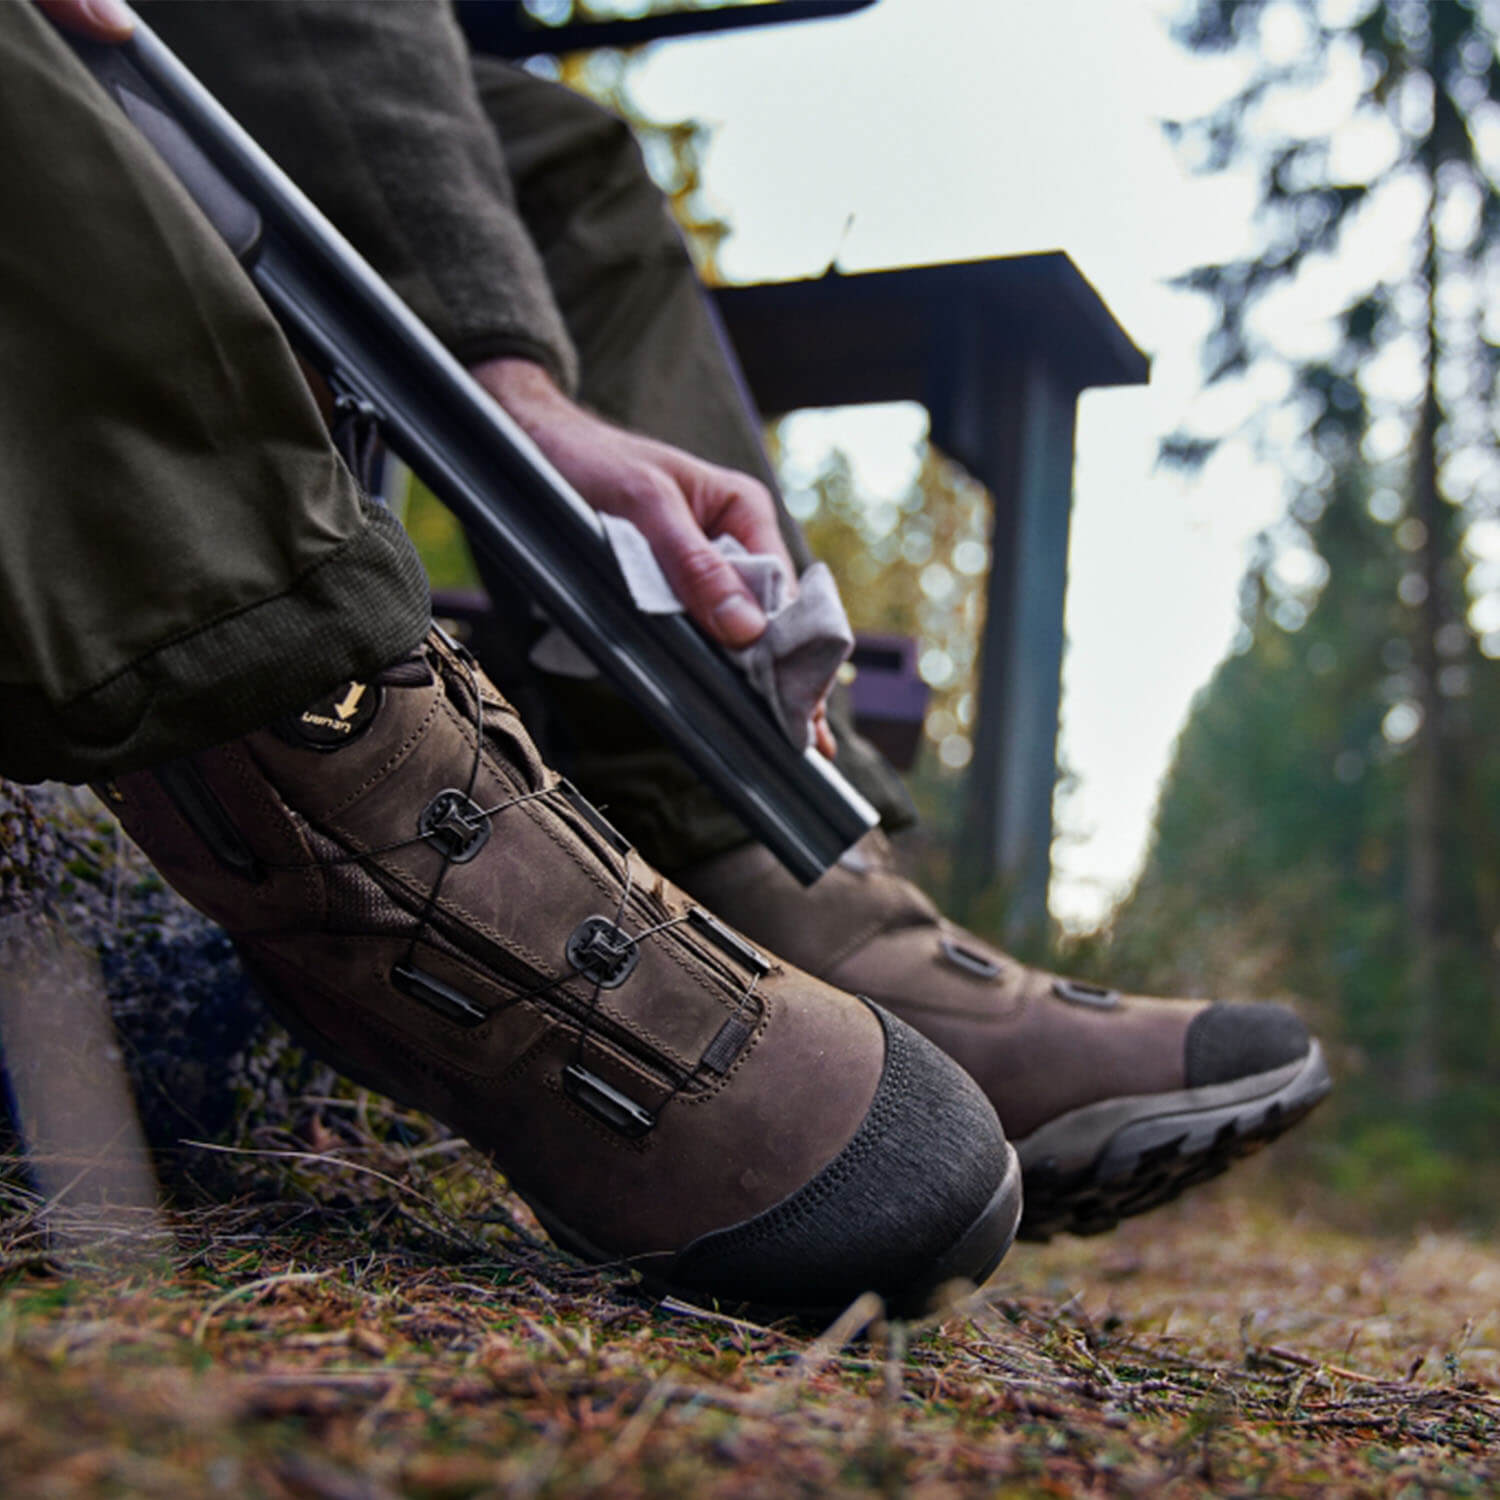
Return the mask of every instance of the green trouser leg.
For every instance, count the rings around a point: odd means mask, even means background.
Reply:
[[[425,578],[399,526],[365,501],[335,454],[289,349],[246,277],[202,217],[32,4],[0,4],[0,574],[0,773],[18,779],[86,779],[148,765],[243,733],[397,657],[422,637],[429,614]]]
[[[516,197],[579,356],[582,401],[623,425],[775,485],[750,402],[684,244],[626,124],[584,97],[511,66],[481,58],[473,64],[480,97],[500,137]],[[505,620],[486,656],[552,755],[657,864],[675,870],[744,842],[747,832],[650,727],[605,685],[543,676],[527,668],[521,648],[535,629],[521,614]],[[896,772],[854,730],[845,694],[836,692],[830,715],[840,745],[839,766],[894,828],[912,821],[910,803]],[[778,498],[784,535],[800,568],[812,561],[804,538]]]

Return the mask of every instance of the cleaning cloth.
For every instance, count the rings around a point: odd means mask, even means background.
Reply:
[[[803,573],[794,590],[786,565],[775,556],[750,553],[732,537],[720,537],[712,544],[739,575],[768,618],[767,630],[747,648],[727,653],[770,706],[782,731],[800,748],[813,743],[812,716],[853,647],[853,635],[832,575],[824,563],[815,563]],[[629,520],[601,513],[605,534],[637,607],[647,614],[681,614],[685,607],[672,590],[643,533]],[[535,644],[529,658],[539,669],[561,676],[588,678],[598,675],[591,661],[554,625]]]

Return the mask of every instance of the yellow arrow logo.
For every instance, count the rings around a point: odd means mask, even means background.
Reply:
[[[366,690],[365,684],[357,683],[352,683],[346,696],[334,706],[334,711],[341,720],[348,720],[354,715]]]

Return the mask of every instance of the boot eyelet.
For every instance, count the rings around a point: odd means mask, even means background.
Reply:
[[[1001,974],[1001,967],[987,956],[965,947],[946,937],[940,943],[943,956],[951,965],[976,978],[987,980],[997,980]]]
[[[726,924],[702,908],[691,907],[688,914],[689,924],[692,929],[712,942],[725,954],[758,977],[767,974],[771,967],[770,961],[753,946]]]
[[[568,963],[581,975],[603,989],[616,989],[628,979],[639,961],[640,951],[636,940],[623,931],[608,918],[601,916],[587,918],[573,933],[565,946]]]
[[[568,1097],[627,1139],[640,1139],[656,1125],[656,1115],[579,1064],[573,1063],[565,1067],[562,1074],[564,1090]]]
[[[402,962],[395,965],[390,976],[396,989],[428,1006],[449,1021],[466,1028],[472,1028],[484,1023],[489,1018],[486,1010],[453,986],[411,964]]]
[[[1052,988],[1055,995],[1066,1002],[1104,1010],[1117,1008],[1121,1002],[1121,992],[1079,981],[1060,979],[1053,982]]]
[[[439,793],[422,813],[419,822],[419,834],[453,863],[466,863],[473,859],[488,841],[491,831],[490,816],[463,792],[449,787]]]

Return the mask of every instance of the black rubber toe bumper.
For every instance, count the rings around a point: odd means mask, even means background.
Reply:
[[[1204,1008],[1191,1022],[1185,1040],[1185,1077],[1189,1088],[1207,1087],[1267,1073],[1303,1059],[1308,1053],[1311,1041],[1306,1025],[1294,1011],[1280,1004],[1220,1002]]]
[[[678,1253],[661,1278],[679,1293],[809,1315],[836,1313],[863,1291],[875,1290],[900,1313],[920,1313],[940,1286],[959,1278],[978,1283],[986,1279],[1013,1241],[1021,1210],[1020,1174],[1015,1153],[1006,1141],[992,1106],[965,1072],[904,1023],[873,1005],[886,1033],[886,1063],[866,1119],[841,1153],[801,1189],[752,1219],[702,1236]]]

